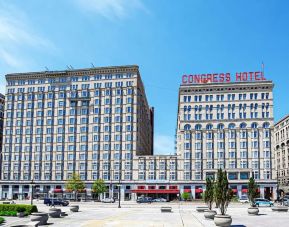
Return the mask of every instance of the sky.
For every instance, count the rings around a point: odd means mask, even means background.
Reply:
[[[51,0],[47,1],[31,0],[0,0],[0,92],[5,92],[5,75],[9,73],[54,70],[64,70],[71,65],[74,69],[98,66],[139,65],[147,96],[150,105],[155,107],[155,138],[154,151],[158,154],[174,154],[174,139],[177,116],[178,89],[183,74],[191,74],[208,73],[260,71],[262,62],[264,62],[265,77],[274,81],[274,112],[276,121],[289,113],[288,99],[289,69],[289,1],[275,0],[221,0],[184,0],[180,1],[166,0]]]

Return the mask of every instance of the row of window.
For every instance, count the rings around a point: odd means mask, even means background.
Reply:
[[[269,94],[268,92],[266,93],[253,93],[247,94],[249,93],[239,94],[227,94],[226,97],[227,97],[226,100],[228,101],[232,101],[237,100],[237,97],[239,98],[238,100],[255,100],[259,99],[264,100],[266,99],[267,101],[269,98]],[[225,95],[223,94],[221,95],[203,95],[187,96],[183,96],[183,102],[193,102],[191,101],[198,102],[202,102],[204,96],[204,101],[208,101],[206,102],[213,101],[225,101]],[[194,97],[194,99],[191,98]]]

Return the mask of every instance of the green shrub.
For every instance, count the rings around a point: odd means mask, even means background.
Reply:
[[[5,219],[1,217],[0,218],[0,224],[4,223]]]
[[[0,211],[0,215],[3,216],[17,216],[17,212],[15,211]]]
[[[23,207],[17,207],[17,209],[16,209],[18,213],[22,212],[26,212],[26,209]]]
[[[28,214],[28,215],[32,213],[33,212],[38,212],[37,206],[33,205],[17,204],[0,204],[0,212],[3,211],[13,211],[17,213],[18,211],[18,209],[23,208],[26,214]]]
[[[187,192],[183,192],[181,196],[182,196],[182,198],[186,201],[190,198],[190,194]]]

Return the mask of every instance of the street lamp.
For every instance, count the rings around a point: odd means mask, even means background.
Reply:
[[[33,194],[34,184],[34,180],[32,179],[30,183],[31,185],[31,205],[33,205]]]
[[[119,197],[118,195],[119,198],[119,202],[118,200],[119,204],[118,202],[118,208],[121,208],[120,202],[121,198],[121,174],[119,174],[119,178],[118,191]]]

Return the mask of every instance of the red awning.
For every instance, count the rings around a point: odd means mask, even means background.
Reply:
[[[248,189],[242,189],[243,194],[244,193],[247,193],[248,191]]]
[[[63,193],[63,190],[61,189],[55,189],[54,188],[53,193]]]
[[[178,194],[179,192],[179,190],[165,189],[136,189],[134,190],[130,190],[131,193],[135,193],[150,194]]]
[[[232,189],[233,193],[237,193],[239,191],[236,189]]]
[[[195,189],[195,193],[202,193],[203,191],[203,189],[201,188],[197,188],[199,189]]]
[[[184,189],[184,192],[189,193],[191,193],[191,189]]]
[[[256,192],[257,190],[258,194],[260,192],[260,188],[257,188]]]

